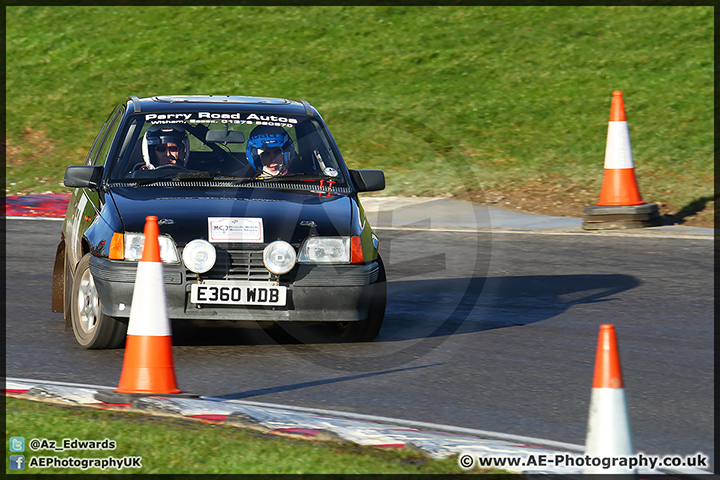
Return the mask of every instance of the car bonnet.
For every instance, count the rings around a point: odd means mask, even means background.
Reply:
[[[262,242],[267,243],[280,239],[293,243],[299,243],[309,235],[330,236],[345,236],[358,234],[359,214],[357,203],[352,197],[342,194],[299,193],[269,189],[215,189],[203,191],[149,187],[139,188],[115,188],[110,192],[121,218],[126,232],[143,232],[146,217],[152,215],[158,217],[160,233],[171,235],[179,246],[197,238],[209,239],[210,218],[220,222],[247,221],[262,227]]]

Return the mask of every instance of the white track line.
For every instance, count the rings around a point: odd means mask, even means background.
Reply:
[[[688,233],[684,234],[668,232],[649,231],[644,233],[616,232],[605,231],[601,232],[593,231],[568,231],[533,229],[504,229],[488,227],[447,228],[443,227],[422,228],[416,227],[384,227],[373,227],[374,230],[401,231],[436,232],[451,233],[479,233],[502,234],[523,234],[546,235],[586,236],[603,237],[608,236],[623,237],[663,238],[686,239],[695,239],[714,240],[714,234],[698,234]]]

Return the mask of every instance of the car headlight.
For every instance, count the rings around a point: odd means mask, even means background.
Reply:
[[[350,237],[311,237],[305,240],[300,252],[298,262],[301,263],[350,263]]]
[[[214,246],[207,241],[201,239],[197,239],[190,242],[184,247],[182,256],[185,267],[196,273],[204,273],[211,269],[214,265],[216,260],[216,251]]]
[[[273,242],[266,246],[263,252],[263,261],[266,268],[271,272],[280,275],[289,272],[295,265],[297,256],[294,248],[289,243],[279,240]]]
[[[124,233],[124,259],[130,261],[138,261],[142,258],[142,254],[144,242],[144,234],[138,233]],[[159,241],[161,259],[163,263],[178,263],[179,261],[177,250],[174,242],[171,237],[164,235],[160,235],[158,239]]]

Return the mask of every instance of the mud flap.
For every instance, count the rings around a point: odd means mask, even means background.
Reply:
[[[53,271],[51,312],[64,313],[65,308],[64,301],[64,291],[65,259],[65,244],[64,239],[62,236],[57,248]]]

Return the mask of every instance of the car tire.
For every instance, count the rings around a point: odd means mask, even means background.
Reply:
[[[92,274],[89,267],[89,263],[91,254],[87,253],[79,262],[72,283],[72,288],[70,294],[70,310],[73,332],[79,344],[88,349],[96,349],[117,348],[122,346],[125,340],[127,332],[127,319],[120,319],[102,314],[102,307]]]

